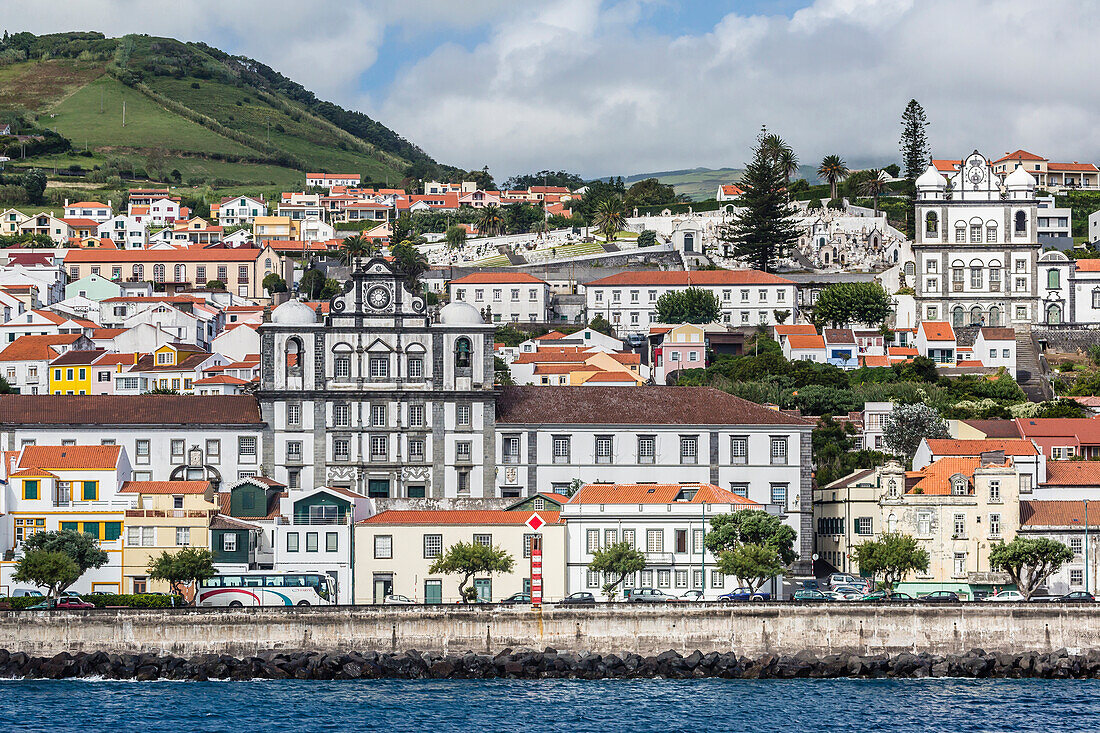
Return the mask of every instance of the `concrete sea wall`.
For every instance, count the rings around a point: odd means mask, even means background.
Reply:
[[[0,613],[0,649],[40,656],[93,651],[122,654],[154,653],[187,656],[212,653],[246,657],[269,651],[346,652],[350,650],[401,652],[413,649],[451,655],[469,651],[494,654],[506,648],[554,649],[573,652],[657,654],[666,651],[730,652],[751,657],[794,653],[875,655],[904,653],[959,654],[977,647],[991,653],[1046,652],[1064,648],[1074,652],[1100,649],[1100,606],[1041,604],[961,604],[956,606],[848,604],[797,606],[788,604],[676,605],[661,607],[619,604],[585,609],[546,608],[541,614],[525,607],[367,607],[57,611]]]

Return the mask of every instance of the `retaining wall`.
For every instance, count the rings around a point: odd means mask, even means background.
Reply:
[[[585,609],[546,608],[541,614],[528,608],[372,607],[54,611],[0,612],[0,648],[45,656],[65,651],[150,652],[187,656],[204,653],[221,653],[244,657],[266,650],[317,651],[375,650],[380,651],[497,652],[505,648],[553,648],[564,651],[659,653],[665,650],[734,652],[749,656],[798,652],[868,654],[903,652],[959,653],[976,648],[996,652],[1100,649],[1100,607],[1026,604],[963,604],[956,606],[851,604],[800,606],[756,603],[731,605],[686,604],[662,607],[621,604]]]

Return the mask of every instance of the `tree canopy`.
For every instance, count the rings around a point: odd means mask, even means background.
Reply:
[[[287,292],[288,288],[286,282],[282,276],[273,272],[266,274],[262,281],[262,287],[270,294]]]
[[[883,428],[886,445],[890,452],[911,460],[922,439],[945,439],[950,437],[947,427],[937,410],[932,406],[921,403],[895,405],[892,411],[884,417]]]
[[[652,246],[656,243],[656,233],[654,230],[646,229],[639,234],[637,241],[637,246],[640,248]]]
[[[593,223],[596,227],[598,232],[605,237],[606,241],[612,242],[620,231],[624,229],[626,225],[625,205],[623,199],[617,195],[603,198],[597,206],[594,213]]]
[[[1006,572],[1023,596],[1029,600],[1036,590],[1046,582],[1048,578],[1062,566],[1073,558],[1073,553],[1065,544],[1046,537],[1026,538],[1017,536],[1010,544],[1002,542],[995,545],[989,551],[990,568]]]
[[[878,539],[865,542],[855,546],[852,553],[861,573],[869,573],[873,579],[882,576],[884,589],[888,594],[892,593],[894,585],[902,580],[910,571],[927,571],[929,564],[929,555],[912,536],[899,533],[884,533]]]
[[[588,327],[597,332],[610,336],[614,336],[614,329],[611,323],[601,314],[598,314],[588,322]]]
[[[584,186],[584,179],[576,174],[563,171],[556,171],[542,170],[535,173],[516,175],[507,179],[503,185],[506,190],[528,189],[534,186],[564,187],[572,191]]]
[[[691,287],[681,290],[668,290],[657,301],[658,320],[663,323],[674,324],[689,323],[698,324],[711,323],[719,320],[722,314],[721,307],[717,297],[712,291]]]
[[[753,544],[739,544],[731,550],[720,553],[717,559],[717,566],[720,572],[737,577],[753,593],[769,579],[783,572],[785,567],[776,551],[770,547]]]
[[[422,274],[430,269],[430,265],[426,257],[419,248],[407,241],[402,241],[390,247],[390,253],[393,258],[393,268],[402,278],[411,291],[415,292],[419,290],[418,282]]]
[[[12,579],[17,582],[26,582],[36,586],[47,587],[47,598],[57,598],[63,590],[77,581],[82,573],[76,562],[63,551],[27,550],[19,561]]]
[[[625,197],[625,203],[628,208],[669,204],[677,202],[678,198],[674,186],[660,183],[658,178],[648,178],[636,182],[627,189]]]
[[[68,580],[68,575],[59,575],[51,585],[56,597],[88,570],[101,567],[108,562],[108,554],[100,548],[96,540],[90,535],[70,530],[38,532],[25,539],[23,545],[25,557],[33,552],[50,553],[62,553],[73,562],[77,570],[76,576]],[[60,571],[62,565],[54,560],[35,560]]]
[[[646,565],[645,556],[626,542],[617,542],[593,553],[593,558],[587,568],[592,571],[602,573],[608,580],[603,587],[603,591],[607,596],[609,600],[613,599],[616,589],[626,577],[644,569]]]
[[[860,324],[876,327],[885,322],[892,312],[893,307],[890,296],[878,282],[842,282],[828,285],[821,293],[813,307],[813,323],[820,328],[823,324],[830,324],[834,328]]]
[[[830,185],[831,191],[831,199],[836,199],[837,195],[837,184],[848,176],[849,172],[849,168],[843,159],[839,155],[831,154],[824,157],[818,171],[818,175]]]
[[[796,535],[793,529],[782,522],[779,517],[760,510],[743,510],[711,517],[710,528],[704,537],[704,546],[716,557],[719,570],[728,575],[733,575],[754,591],[768,579],[780,573],[798,557],[794,547]]]
[[[508,573],[514,568],[514,558],[500,547],[491,547],[475,543],[465,543],[460,541],[450,546],[444,554],[435,559],[429,570],[430,573],[438,573],[460,575],[459,592],[464,602],[471,600],[475,594],[473,588],[467,589],[466,585],[475,574]]]
[[[148,568],[149,578],[167,581],[175,594],[184,597],[184,585],[198,582],[216,575],[210,550],[196,547],[186,547],[174,553],[163,552],[152,560]]]
[[[913,181],[922,174],[929,164],[930,156],[926,130],[928,123],[923,107],[915,99],[911,99],[908,103],[901,118],[902,132],[899,143],[905,175],[906,179]]]
[[[499,206],[491,204],[480,210],[477,222],[477,228],[480,234],[490,237],[499,235],[503,233],[505,228],[505,220]]]
[[[459,224],[453,224],[446,229],[445,234],[445,239],[448,245],[453,248],[460,248],[466,242],[467,236],[467,228]]]

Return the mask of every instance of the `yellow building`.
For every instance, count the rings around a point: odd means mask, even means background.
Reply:
[[[152,560],[163,552],[173,553],[185,547],[209,548],[209,521],[216,510],[213,486],[207,481],[126,481],[119,491],[120,495],[135,497],[135,508],[126,510],[126,522],[123,551],[123,593],[171,592],[167,582],[148,579],[148,567]]]
[[[88,395],[93,394],[91,376],[92,372],[91,365],[98,358],[104,354],[104,349],[91,349],[89,350],[72,350],[60,355],[49,363],[48,371],[48,393],[54,395]]]
[[[296,240],[298,228],[296,224],[290,217],[280,216],[257,216],[253,221],[253,241],[260,245],[273,241],[284,240]]]

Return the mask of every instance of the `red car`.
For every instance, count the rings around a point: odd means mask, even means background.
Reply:
[[[87,602],[76,596],[63,596],[53,601],[45,601],[29,608],[28,610],[37,610],[58,609],[79,610],[95,608],[94,604]]]

